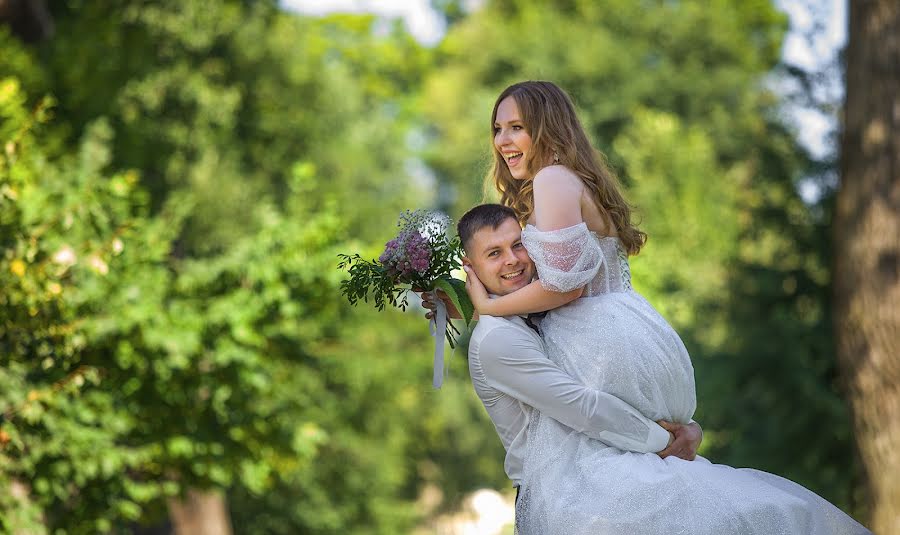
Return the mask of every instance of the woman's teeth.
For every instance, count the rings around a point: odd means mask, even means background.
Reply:
[[[523,269],[516,272],[504,275],[501,275],[502,278],[507,279],[512,279],[517,277],[523,273],[524,269]]]
[[[508,163],[512,163],[516,162],[520,159],[523,154],[524,153],[518,152],[517,153],[513,153],[504,155]]]

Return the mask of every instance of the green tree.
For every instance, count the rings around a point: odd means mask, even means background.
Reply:
[[[97,116],[108,117],[115,133],[114,167],[141,169],[142,184],[149,192],[156,211],[171,193],[190,191],[195,202],[178,248],[185,257],[222,252],[235,239],[256,233],[260,227],[246,201],[267,197],[276,207],[287,194],[293,166],[299,162],[310,163],[342,206],[355,206],[345,213],[350,234],[373,238],[371,217],[405,208],[418,192],[409,183],[404,150],[410,112],[410,94],[428,62],[428,52],[399,30],[382,37],[373,32],[373,16],[335,16],[323,19],[304,18],[280,11],[274,1],[247,3],[233,1],[147,3],[124,1],[55,6],[58,30],[56,37],[44,45],[40,54],[58,89],[66,92],[58,113],[76,134]],[[82,39],[88,33],[97,39]]]
[[[85,332],[85,303],[91,303],[92,293],[116,274],[125,243],[149,230],[139,215],[143,197],[134,190],[134,176],[126,173],[105,177],[98,172],[105,162],[108,131],[101,122],[90,129],[76,154],[55,161],[42,152],[42,133],[52,101],[44,99],[33,112],[25,107],[27,99],[15,77],[0,80],[0,109],[4,152],[0,159],[0,185],[3,207],[2,234],[5,251],[0,272],[4,289],[2,303],[2,409],[4,419],[0,432],[4,468],[0,477],[4,489],[26,481],[20,496],[5,493],[0,509],[0,523],[5,530],[38,529],[45,521],[52,526],[67,507],[78,511],[80,504],[94,500],[102,502],[86,519],[76,514],[68,520],[77,532],[105,531],[117,519],[136,519],[141,511],[125,490],[137,482],[130,471],[151,457],[147,448],[124,442],[132,416],[119,410],[104,367],[98,365]],[[21,500],[32,506],[23,509]]]
[[[37,392],[68,411],[33,421],[26,436],[14,418],[5,432],[18,447],[3,474],[6,483],[35,482],[25,491],[30,509],[8,500],[3,515],[26,514],[49,529],[75,533],[118,531],[131,523],[155,523],[167,515],[167,505],[187,506],[194,491],[227,491],[235,525],[242,530],[289,533],[344,531],[396,534],[417,522],[416,502],[422,485],[447,482],[451,499],[477,479],[482,444],[499,445],[466,383],[452,387],[469,395],[458,403],[412,385],[428,385],[430,362],[425,322],[412,314],[356,312],[339,303],[337,252],[364,249],[376,255],[399,211],[429,198],[411,179],[405,147],[415,103],[414,91],[429,54],[402,32],[375,33],[373,17],[302,18],[278,11],[274,5],[232,2],[148,4],[121,2],[54,5],[58,32],[33,55],[17,44],[10,61],[31,91],[59,94],[55,118],[31,145],[29,168],[20,157],[14,175],[38,184],[17,201],[33,207],[29,226],[68,225],[41,248],[85,234],[84,252],[73,242],[74,263],[60,292],[68,298],[60,319],[77,318],[66,332],[79,346],[65,369],[76,376],[60,385],[89,385],[92,406],[72,405],[77,393],[53,389],[54,379],[36,373],[38,345],[10,350],[8,405],[12,411]],[[9,330],[58,332],[52,317],[15,303],[2,317]],[[19,117],[3,138],[4,146],[28,128],[25,93],[17,87],[8,114]],[[467,460],[471,469],[428,469],[434,456]],[[68,342],[54,339],[39,346],[41,352],[61,352]],[[20,242],[31,243],[28,224],[17,222]],[[30,303],[38,284],[21,290],[21,300]],[[78,434],[87,421],[95,428],[90,441]],[[470,431],[444,437],[454,422]],[[381,349],[377,355],[360,355],[360,347]],[[20,262],[3,272],[17,278]],[[62,486],[60,476],[73,475],[72,483]],[[487,463],[499,467],[500,454]]]

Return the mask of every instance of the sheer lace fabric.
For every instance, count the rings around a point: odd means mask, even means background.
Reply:
[[[560,292],[565,292],[585,286],[585,296],[593,296],[605,293],[623,291],[630,288],[630,272],[620,269],[623,259],[627,267],[627,257],[618,239],[610,237],[600,238],[590,231],[585,223],[553,231],[541,231],[529,224],[522,232],[522,241],[535,263],[542,268],[540,280],[545,289]]]
[[[834,506],[796,483],[767,473],[713,464],[702,458],[691,462],[623,451],[582,435],[533,410],[527,428],[528,437],[517,516],[519,534],[649,534],[670,533],[701,534],[852,534],[869,532]],[[567,291],[586,285],[585,297],[548,313],[541,324],[547,355],[574,378],[626,401],[650,419],[689,422],[696,407],[694,376],[690,358],[679,336],[645,299],[631,289],[627,257],[618,239],[598,237],[583,224],[557,231],[543,232],[530,225],[523,232],[523,241],[535,263],[543,286],[556,291]]]

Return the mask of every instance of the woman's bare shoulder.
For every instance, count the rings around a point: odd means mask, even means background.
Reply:
[[[580,178],[570,169],[562,165],[553,165],[542,168],[534,177],[533,185],[535,192],[542,190],[551,190],[559,192],[564,191],[580,196],[585,188]]]
[[[584,187],[579,178],[569,168],[559,165],[544,168],[536,176],[533,183],[534,215],[538,227],[544,230],[552,230],[571,226],[581,222],[580,201]]]

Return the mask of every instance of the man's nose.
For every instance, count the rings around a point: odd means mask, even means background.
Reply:
[[[511,249],[506,251],[504,251],[504,263],[510,265],[515,264],[518,260],[518,259]]]

